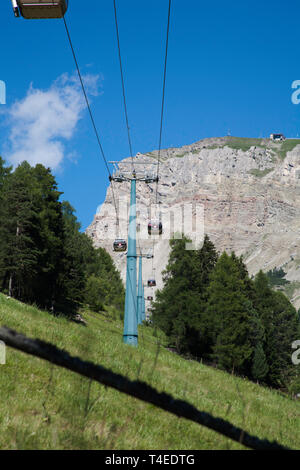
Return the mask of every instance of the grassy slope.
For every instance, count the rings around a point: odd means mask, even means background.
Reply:
[[[7,352],[7,364],[0,367],[0,449],[164,449],[168,450],[185,449],[237,449],[243,447],[213,432],[110,389],[43,361],[10,349]],[[199,408],[225,418],[262,438],[279,441],[283,444],[296,449],[300,449],[300,407],[298,403],[257,385],[195,362],[185,360],[157,345],[158,341],[151,328],[140,328],[139,347],[135,349],[122,344],[122,323],[88,311],[84,314],[89,326],[84,327],[60,318],[53,318],[48,314],[9,299],[0,293],[0,326],[6,325],[30,336],[50,341],[76,355],[101,364],[117,372],[128,375],[133,379],[140,378],[160,390],[165,390],[178,398],[187,400]]]
[[[288,152],[293,150],[296,146],[300,144],[300,139],[288,139],[282,142],[274,142],[268,139],[245,138],[233,137],[229,137],[226,145],[233,149],[240,149],[244,151],[247,151],[253,146],[264,148],[268,148],[277,154],[280,159],[284,160]]]
[[[268,149],[273,152],[272,156],[274,163],[278,160],[284,160],[288,152],[292,151],[297,145],[300,145],[300,139],[287,139],[282,142],[276,142],[272,141],[268,138],[250,138],[228,136],[217,139],[222,140],[216,143],[214,138],[208,140],[205,147],[208,149],[218,149],[226,147],[226,146],[234,150],[241,150],[244,152],[248,151],[252,147],[259,147],[263,150]],[[190,153],[197,154],[199,153],[199,149],[189,150],[177,148],[174,154],[172,153],[171,157],[181,158]],[[158,157],[158,150],[144,154],[147,156],[157,159]],[[169,156],[163,151],[160,158],[163,162],[168,160]],[[253,172],[254,176],[261,177],[266,176],[260,172],[256,174]]]

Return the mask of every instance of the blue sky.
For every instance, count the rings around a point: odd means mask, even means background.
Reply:
[[[264,137],[273,132],[282,132],[288,137],[300,137],[300,106],[291,104],[292,81],[300,79],[299,45],[300,41],[299,14],[300,4],[295,1],[224,1],[204,2],[197,0],[173,0],[170,40],[163,147],[180,146],[208,137],[230,135],[249,137]],[[100,155],[96,140],[78,88],[73,80],[75,69],[62,20],[34,21],[13,18],[10,0],[2,0],[0,8],[1,25],[0,32],[1,48],[0,79],[7,83],[7,105],[0,105],[0,151],[4,159],[16,162],[25,155],[36,160],[41,154],[41,162],[53,167],[60,189],[75,208],[84,229],[90,224],[98,206],[103,202],[108,185],[108,175]],[[134,153],[151,151],[158,148],[163,62],[168,0],[118,0],[119,24],[132,140]],[[86,78],[93,111],[107,160],[120,160],[129,154],[123,110],[112,1],[93,2],[70,0],[66,17],[81,69]]]

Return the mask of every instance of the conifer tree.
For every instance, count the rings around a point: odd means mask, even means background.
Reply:
[[[5,161],[0,156],[0,198],[1,196],[4,183],[9,175],[11,174],[12,170],[12,166],[7,167]]]
[[[17,168],[14,173],[8,175],[3,183],[2,205],[0,213],[1,224],[0,225],[0,251],[2,280],[3,288],[7,287],[9,295],[22,300],[30,300],[32,296],[33,283],[38,270],[38,264],[39,250],[35,244],[35,239],[38,235],[38,210],[32,198],[31,183],[29,173],[30,167],[26,162]]]
[[[156,301],[153,305],[153,317],[155,325],[160,327],[170,339],[170,344],[174,345],[178,352],[188,353],[198,357],[202,356],[207,347],[205,305],[209,280],[209,275],[215,264],[218,256],[214,246],[206,235],[202,247],[197,250],[186,250],[186,244],[191,241],[183,235],[182,239],[174,239],[170,241],[171,249],[167,266],[163,274],[164,288],[156,293]]]
[[[195,291],[198,295],[198,303],[197,315],[194,316],[189,335],[190,352],[198,357],[206,357],[210,351],[210,347],[207,332],[208,323],[207,325],[206,307],[208,296],[208,288],[210,280],[210,275],[215,266],[218,259],[218,254],[214,245],[209,238],[206,234],[201,248],[195,252],[195,263],[197,267],[197,280],[195,288]]]
[[[40,164],[31,169],[33,185],[34,187],[33,192],[39,215],[39,237],[36,242],[40,250],[39,265],[40,269],[36,281],[35,292],[35,296],[37,303],[47,309],[56,310],[56,305],[59,301],[61,285],[59,285],[60,279],[59,273],[61,273],[63,269],[64,249],[63,251],[64,239],[64,225],[62,208],[62,204],[59,199],[62,193],[58,191],[56,180],[52,174],[50,169]]]
[[[255,380],[259,381],[263,381],[267,375],[268,373],[269,368],[267,363],[266,356],[264,352],[263,347],[261,342],[259,342],[256,347],[254,353],[252,369],[252,376]]]
[[[282,268],[277,269],[276,266],[274,269],[267,272],[266,275],[269,281],[270,286],[281,286],[289,283],[289,281],[285,279],[286,273]]]
[[[162,290],[157,292],[156,301],[153,305],[153,318],[154,324],[163,330],[170,339],[170,343],[175,346],[178,352],[189,352],[189,340],[194,339],[193,328],[199,313],[199,294],[197,291],[197,286],[199,282],[199,268],[195,251],[190,250],[186,250],[186,243],[190,243],[189,238],[183,237],[180,239],[174,239],[170,240],[171,251],[169,257],[168,263],[163,275],[164,286]]]
[[[244,373],[253,352],[253,347],[251,343],[252,329],[253,307],[246,295],[246,288],[234,259],[224,252],[218,261],[211,275],[208,291],[208,297],[207,312],[209,328],[208,332],[212,345],[212,353],[211,357],[216,360],[219,366],[228,370],[234,370],[240,373]]]
[[[57,294],[56,302],[65,313],[75,311],[77,307],[84,302],[85,287],[87,279],[86,272],[88,264],[93,259],[94,249],[92,245],[92,241],[88,238],[86,234],[80,232],[81,227],[76,217],[74,208],[65,200],[61,205],[63,217],[63,232],[62,236],[63,242],[63,258],[58,279],[59,290]]]
[[[85,291],[85,300],[91,307],[97,303],[97,310],[99,310],[100,306],[109,305],[113,305],[122,313],[124,309],[125,295],[125,290],[118,270],[117,270],[111,257],[105,249],[101,247],[93,250],[93,256],[89,261],[86,268],[87,284]],[[95,300],[95,293],[99,292],[99,301]]]
[[[77,307],[85,301],[88,277],[93,275],[105,294],[105,302],[110,303],[122,308],[124,301],[124,289],[119,275],[108,252],[101,249],[95,250],[90,239],[80,231],[80,227],[71,205],[67,202],[60,202],[61,193],[58,189],[56,181],[50,169],[38,164],[33,168],[25,161],[12,172],[11,168],[5,166],[3,161],[0,157],[0,278],[2,290],[23,301],[36,304],[45,309],[69,315],[76,312]]]
[[[298,337],[299,331],[299,325],[297,317],[297,312],[288,299],[280,292],[272,291],[269,285],[267,276],[261,271],[256,276],[254,281],[255,293],[255,308],[259,313],[265,332],[265,338],[264,349],[266,356],[269,369],[266,379],[269,385],[277,387],[287,386],[292,377],[295,372],[295,368],[291,365],[291,344]]]
[[[196,286],[197,290],[201,295],[202,300],[205,301],[207,300],[207,288],[209,284],[210,274],[215,266],[218,259],[218,254],[214,245],[209,238],[208,235],[205,235],[203,244],[201,248],[196,251],[196,257],[198,268],[198,273]]]

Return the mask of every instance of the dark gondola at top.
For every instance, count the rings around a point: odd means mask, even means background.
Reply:
[[[63,18],[68,8],[68,0],[12,0],[13,7],[14,13],[16,17],[20,16],[20,15],[27,19],[48,19]]]

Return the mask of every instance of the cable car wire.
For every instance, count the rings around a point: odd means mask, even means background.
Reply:
[[[167,67],[168,56],[169,42],[170,22],[171,14],[171,8],[172,0],[169,0],[168,14],[167,27],[166,44],[165,53],[164,65],[163,84],[162,102],[161,107],[161,109],[160,130],[159,135],[159,146],[158,153],[157,176],[156,199],[156,203],[157,205],[158,197],[158,186],[159,182],[158,182],[160,167],[160,159],[162,143],[162,136],[164,116],[165,100],[166,83]]]
[[[170,26],[171,14],[172,0],[169,0],[168,12],[167,27],[166,41],[165,54],[164,62],[163,83],[162,97],[161,110],[160,126],[159,137],[159,145],[157,163],[157,177],[156,188],[155,203],[157,207],[158,201],[158,188],[159,182],[160,162],[162,142],[162,137],[164,118],[165,99],[166,87],[167,66],[168,60],[169,40]],[[155,242],[153,239],[153,251],[152,270],[154,270],[154,260]],[[160,214],[159,216],[159,222],[160,220]]]
[[[92,124],[96,137],[100,150],[100,152],[107,170],[111,179],[112,176],[108,164],[104,151],[100,138],[99,132],[98,132],[93,114],[91,108],[87,94],[84,84],[81,72],[79,66],[75,51],[65,17],[63,17],[63,20],[68,39],[76,67],[80,82],[83,93],[86,103]],[[112,192],[113,200],[115,208],[117,221],[117,226],[119,226],[119,219],[114,189],[112,184]]]
[[[117,10],[116,4],[116,0],[113,0],[114,10],[115,24],[116,28],[116,32],[118,51],[119,62],[121,78],[122,88],[123,100],[125,117],[126,123],[128,140],[132,165],[134,171],[133,156],[132,143],[130,135],[130,131],[128,115],[127,106],[124,77],[122,59],[120,41]]]
[[[159,141],[158,161],[157,168],[156,197],[155,195],[156,206],[158,202],[158,187],[160,164],[160,158],[162,142],[162,136],[164,116],[165,96],[166,85],[167,65],[168,54],[169,40],[170,22],[171,14],[171,6],[172,2],[169,0],[168,12],[167,29],[166,43],[164,63],[163,84],[163,88],[161,110]],[[121,50],[119,29],[117,9],[116,0],[113,0],[115,22],[118,51],[119,62],[121,78],[122,89],[124,109],[127,131],[129,147],[133,170],[134,171],[132,144],[130,133],[130,130],[128,114],[126,97],[124,76],[122,58]],[[137,241],[140,252],[141,254],[141,249],[139,239]],[[154,271],[154,260],[152,260],[152,271]],[[154,255],[154,240],[153,242],[153,257]]]
[[[129,121],[127,104],[125,86],[122,57],[121,49],[118,18],[116,0],[113,0],[114,12],[115,23],[116,29],[116,36],[117,40],[118,52],[120,71],[122,88],[123,101],[125,118],[127,131],[128,140],[130,155],[132,163],[132,168],[135,173],[135,170],[133,161],[132,138],[131,140]],[[140,241],[139,237],[136,237],[136,240],[140,254],[142,254],[142,250],[140,245]],[[130,289],[133,289],[132,285]]]
[[[114,12],[115,23],[116,29],[116,36],[117,40],[118,54],[120,70],[122,89],[123,101],[125,118],[126,124],[128,141],[131,160],[133,173],[135,173],[135,170],[133,160],[132,140],[131,139],[129,122],[126,97],[125,84],[122,59],[120,39],[119,30],[117,10],[116,4],[116,0],[113,0]],[[128,277],[130,286],[131,295],[134,296],[134,287],[132,284],[130,277]],[[140,243],[138,237],[136,237],[136,241],[140,252],[141,255],[141,250]],[[134,310],[138,322],[137,311],[137,304],[134,304]],[[144,339],[143,332],[141,332],[142,342]],[[137,287],[135,285],[135,290]]]

